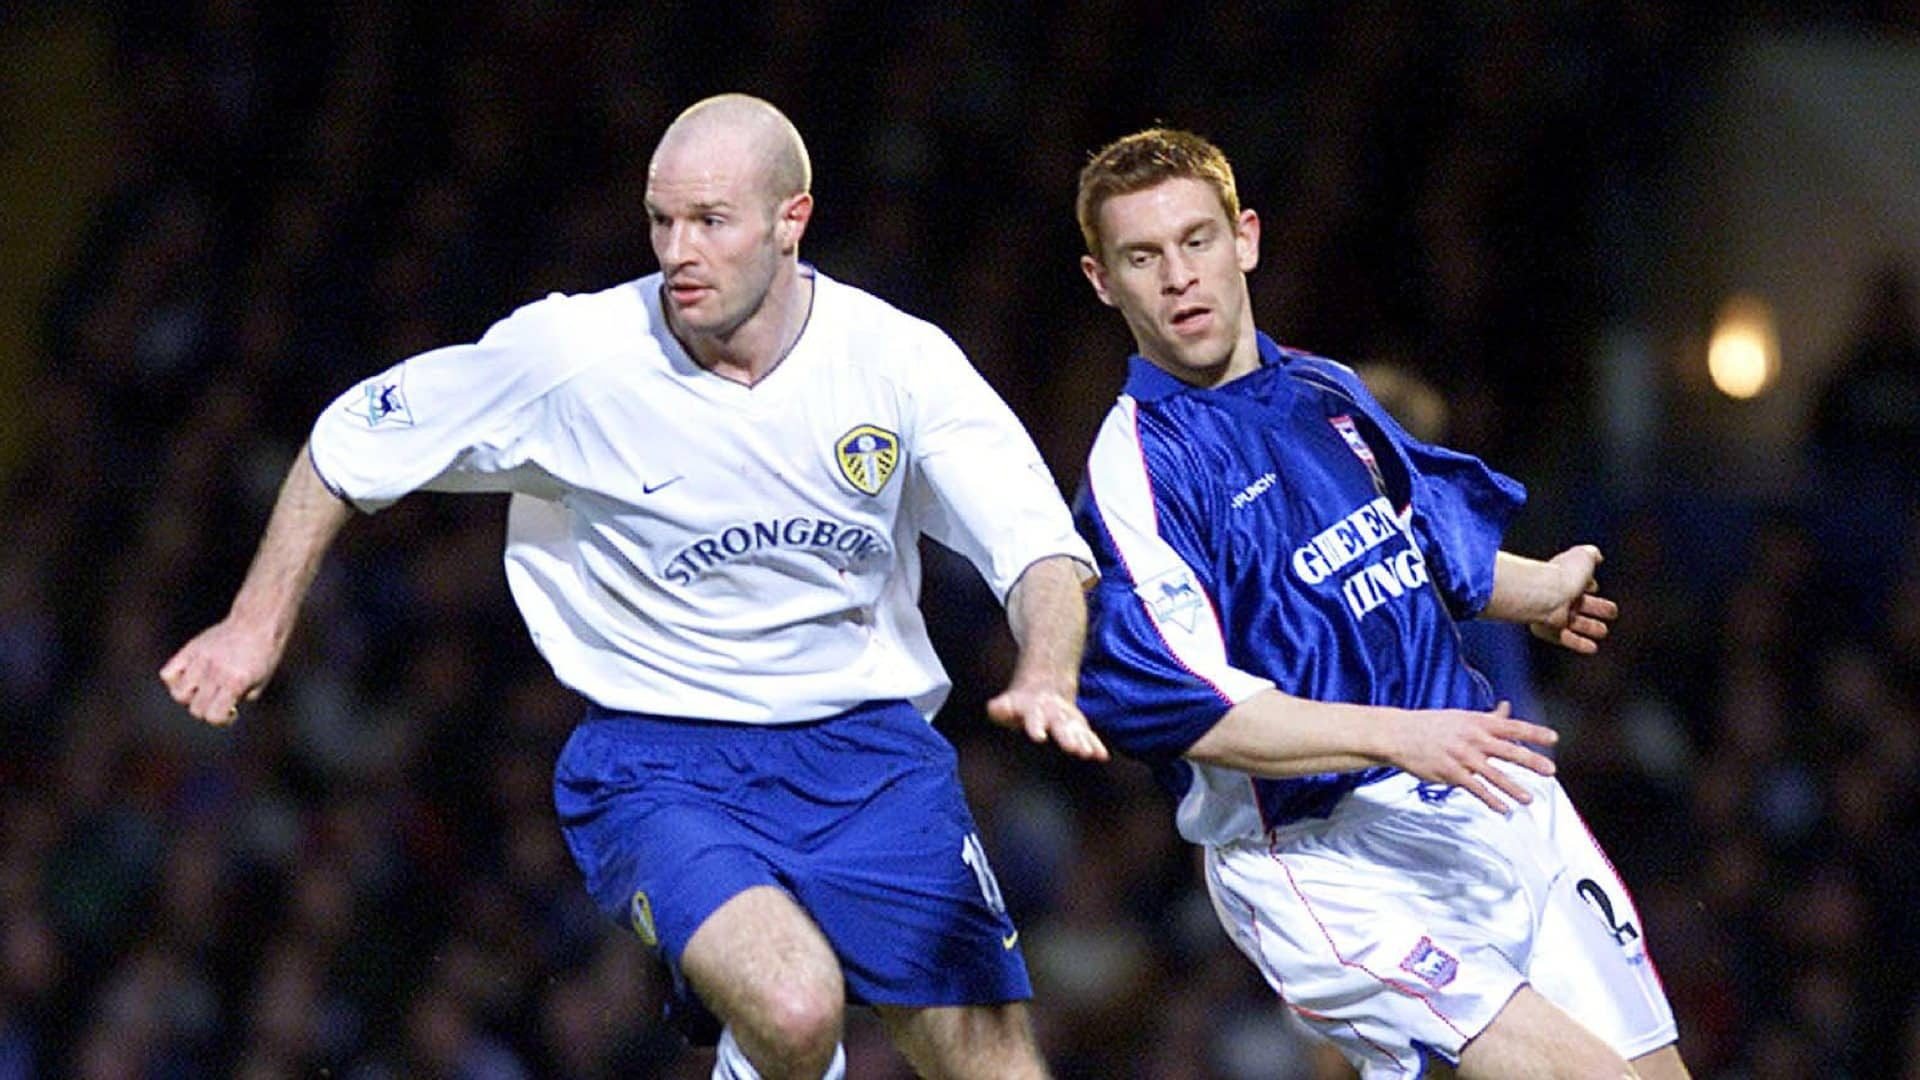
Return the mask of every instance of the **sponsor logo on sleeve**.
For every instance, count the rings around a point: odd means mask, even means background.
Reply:
[[[835,443],[836,459],[841,475],[856,489],[870,496],[878,494],[886,484],[898,465],[900,454],[899,439],[895,434],[871,424],[862,424],[848,431]]]
[[[404,371],[366,381],[360,386],[355,394],[349,396],[345,406],[347,412],[365,422],[369,428],[387,424],[398,426],[413,426],[415,421],[404,392]]]
[[[1155,576],[1136,586],[1135,592],[1145,604],[1156,622],[1176,626],[1189,633],[1195,631],[1201,610],[1207,601],[1191,571],[1186,566],[1178,566]]]

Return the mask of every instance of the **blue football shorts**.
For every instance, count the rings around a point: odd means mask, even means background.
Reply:
[[[818,924],[841,962],[849,999],[860,1004],[915,1006],[1000,1003],[1031,998],[1030,984],[1017,939],[966,806],[952,746],[908,703],[873,702],[826,719],[781,725],[737,724],[614,712],[592,706],[557,758],[555,795],[560,825],[597,906],[659,951],[684,989],[677,961],[696,929],[728,899],[756,885],[786,890]]]

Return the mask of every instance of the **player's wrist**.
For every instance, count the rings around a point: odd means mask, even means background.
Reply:
[[[1408,740],[1409,721],[1413,714],[1401,709],[1383,707],[1354,705],[1350,706],[1356,714],[1348,728],[1354,733],[1355,743],[1354,750],[1361,757],[1383,764],[1404,767]]]

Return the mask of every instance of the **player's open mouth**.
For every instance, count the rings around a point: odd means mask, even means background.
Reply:
[[[1176,332],[1187,334],[1198,332],[1206,328],[1212,312],[1211,308],[1203,306],[1191,306],[1178,309],[1174,312],[1170,321],[1173,328]]]

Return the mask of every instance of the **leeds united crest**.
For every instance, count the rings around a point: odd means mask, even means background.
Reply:
[[[898,436],[874,425],[864,424],[852,429],[838,440],[835,447],[837,463],[842,476],[855,488],[868,495],[877,495],[892,475],[899,461],[900,451]]]

